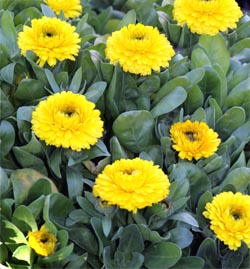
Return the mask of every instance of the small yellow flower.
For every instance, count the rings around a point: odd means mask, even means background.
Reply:
[[[197,122],[199,121],[192,122],[188,120],[184,122],[178,122],[172,125],[170,129],[171,140],[174,142],[173,148],[180,153],[178,156],[182,159],[187,159],[190,161],[194,158],[197,160],[203,157],[207,158],[217,151],[217,149],[221,141],[218,137],[218,134],[211,129],[209,127],[205,122]]]
[[[145,26],[139,23],[135,25],[131,24],[123,27],[121,30],[113,32],[111,36],[107,39],[106,50],[106,56],[112,64],[116,64],[118,61],[122,68],[125,72],[129,72],[134,74],[149,75],[151,74],[152,70],[159,72],[161,67],[168,67],[170,60],[175,53],[171,45],[164,34],[160,34],[157,28],[153,28],[152,26]]]
[[[62,10],[63,11],[65,18],[75,18],[80,16],[82,12],[82,7],[80,1],[81,0],[44,0],[45,4],[46,3],[58,16]]]
[[[175,0],[174,5],[173,14],[179,25],[187,24],[187,25],[191,32],[199,34],[216,35],[219,31],[224,32],[229,28],[234,29],[239,19],[243,14],[235,0]]]
[[[48,256],[54,252],[56,245],[57,240],[55,236],[47,231],[47,229],[43,226],[42,226],[39,231],[33,232],[28,232],[28,245],[38,254],[42,256]]]
[[[18,34],[18,46],[21,50],[21,54],[25,56],[27,51],[31,50],[39,57],[37,62],[42,68],[47,61],[50,66],[55,66],[57,60],[62,61],[68,59],[74,61],[76,56],[77,56],[80,48],[79,44],[80,40],[79,34],[75,32],[75,27],[70,25],[70,24],[57,18],[42,17],[41,19],[33,19],[31,22],[31,27],[24,26],[23,31]]]
[[[152,161],[143,160],[139,158],[133,159],[123,159],[115,161],[113,164],[106,166],[102,173],[97,176],[93,190],[93,194],[99,197],[110,205],[117,205],[121,208],[136,213],[138,209],[144,208],[160,201],[168,196],[170,184],[167,175],[156,165],[154,165]]]
[[[68,91],[69,92],[64,91],[50,96],[47,99],[40,102],[32,114],[32,129],[36,135],[36,136],[45,141],[47,145],[53,145],[57,147],[70,148],[79,152],[82,149],[88,149],[93,145],[97,143],[98,139],[102,136],[103,128],[103,122],[100,117],[100,111],[95,109],[95,104],[85,99],[85,96]]]
[[[203,212],[204,216],[210,220],[210,227],[214,232],[220,241],[222,241],[232,250],[237,250],[241,245],[243,240],[250,248],[250,195],[245,195],[239,192],[235,193],[229,192],[224,192],[217,195],[213,198],[212,202],[206,204],[205,209],[207,210]]]

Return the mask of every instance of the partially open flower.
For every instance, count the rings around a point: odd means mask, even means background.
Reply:
[[[250,195],[245,195],[239,192],[235,193],[229,192],[224,192],[217,195],[213,198],[212,202],[206,204],[205,209],[207,210],[203,212],[204,216],[210,220],[210,227],[215,233],[219,240],[223,241],[231,250],[237,250],[241,245],[243,240],[250,249]]]
[[[41,19],[33,19],[31,22],[31,27],[27,26],[24,26],[23,31],[19,33],[18,38],[18,45],[21,50],[21,54],[25,56],[27,51],[30,50],[34,52],[38,57],[38,63],[42,68],[46,62],[51,66],[55,65],[57,60],[62,61],[68,59],[73,61],[78,54],[80,47],[78,44],[80,43],[80,39],[79,34],[75,32],[75,27],[70,25],[70,24],[57,18],[42,17]]]
[[[125,72],[129,72],[135,74],[146,75],[150,75],[153,70],[159,72],[161,67],[169,67],[169,62],[175,53],[171,45],[164,34],[160,34],[156,27],[149,26],[145,26],[139,23],[137,25],[129,24],[128,26],[124,26],[121,30],[113,32],[111,36],[107,40],[106,52],[106,56],[112,64],[116,64],[118,61],[122,68]]]
[[[40,139],[45,141],[47,145],[52,145],[59,147],[70,148],[79,152],[82,149],[88,149],[93,145],[97,143],[98,139],[102,136],[103,128],[103,122],[100,117],[100,111],[95,109],[95,104],[89,101],[82,95],[64,91],[50,96],[47,99],[40,102],[32,114],[32,129],[34,132]]]
[[[55,236],[51,233],[50,234],[44,226],[42,226],[39,231],[33,232],[29,232],[28,235],[28,245],[38,254],[42,256],[48,256],[54,252],[56,245],[57,240]]]
[[[180,153],[178,156],[182,159],[187,159],[191,161],[193,158],[197,160],[203,157],[208,157],[215,153],[221,141],[218,137],[218,134],[211,129],[205,122],[197,122],[199,121],[192,122],[188,120],[184,122],[178,122],[172,125],[170,129],[171,140],[173,141],[173,148]]]
[[[236,28],[236,23],[238,22],[239,18],[243,16],[243,14],[240,8],[235,0],[174,0],[174,6],[173,13],[174,17],[181,26],[186,23],[191,32],[199,34],[215,35],[219,32],[225,32],[229,28],[233,29]]]
[[[123,159],[115,161],[113,164],[106,166],[102,173],[97,176],[93,190],[94,195],[99,197],[109,205],[118,205],[119,207],[135,213],[140,209],[149,206],[162,200],[168,196],[170,184],[167,175],[156,165],[154,165],[152,161],[143,160],[139,158],[133,159]]]

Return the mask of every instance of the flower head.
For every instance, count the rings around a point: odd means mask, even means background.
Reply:
[[[154,203],[156,203],[166,198],[169,192],[169,188],[170,184],[167,175],[156,165],[154,165],[152,161],[143,160],[139,158],[133,159],[123,159],[115,161],[113,164],[106,166],[102,173],[97,176],[93,190],[93,194],[99,197],[110,205],[118,205],[119,207],[136,213],[137,209],[141,209],[145,207],[150,206]]]
[[[250,195],[245,195],[239,192],[235,193],[229,192],[224,192],[217,195],[213,198],[212,202],[206,204],[205,209],[207,210],[203,212],[204,216],[210,220],[210,227],[214,232],[218,238],[220,240],[224,242],[224,244],[228,245],[230,250],[237,250],[241,245],[243,240],[248,246],[250,249]]]
[[[147,75],[151,74],[152,70],[160,72],[160,67],[168,67],[170,60],[175,53],[171,45],[167,39],[165,35],[159,33],[158,29],[151,26],[145,26],[139,23],[137,25],[129,24],[128,26],[124,26],[121,30],[113,32],[111,36],[107,40],[106,52],[106,56],[112,64],[116,64],[118,62],[124,71],[136,74]]]
[[[209,127],[205,122],[197,122],[199,121],[192,122],[188,120],[184,122],[178,122],[172,125],[170,129],[171,140],[174,142],[173,148],[180,153],[178,156],[182,159],[187,159],[191,161],[194,157],[197,160],[203,157],[208,157],[212,155],[212,154],[216,152],[221,140],[218,138],[218,134],[211,129]]]
[[[100,111],[95,109],[95,104],[85,99],[85,96],[71,92],[64,91],[50,96],[47,99],[40,102],[32,114],[32,129],[34,132],[40,139],[45,141],[47,145],[53,145],[57,147],[71,148],[74,150],[79,151],[82,149],[89,149],[91,145],[97,144],[98,138],[102,137],[103,127],[103,122],[100,117]]]
[[[219,31],[224,32],[229,28],[236,28],[236,24],[240,18],[243,14],[235,0],[175,0],[174,5],[173,14],[175,19],[177,20],[178,24],[182,25],[186,23],[191,32],[201,34],[216,35]]]
[[[53,253],[55,249],[57,240],[55,236],[47,231],[47,229],[43,226],[42,226],[39,231],[33,232],[28,232],[28,245],[38,254],[43,256],[47,256]]]
[[[18,38],[18,45],[21,50],[21,54],[25,56],[27,51],[30,50],[34,52],[38,57],[38,64],[42,67],[47,61],[50,66],[54,66],[57,60],[62,61],[66,59],[75,60],[75,55],[76,57],[80,48],[78,44],[80,41],[80,37],[75,31],[75,27],[70,25],[70,24],[57,18],[42,17],[41,19],[33,19],[31,22],[31,27],[24,26],[23,31],[19,33]]]
[[[80,1],[81,0],[44,0],[45,4],[46,3],[58,16],[62,10],[63,11],[65,18],[73,18],[78,17],[81,15],[82,11],[82,7]]]

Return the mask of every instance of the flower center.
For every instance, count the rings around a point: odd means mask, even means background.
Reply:
[[[40,240],[40,242],[46,244],[44,243],[48,242],[48,237],[42,237]]]
[[[60,112],[63,114],[68,117],[72,117],[75,113],[76,112],[72,109],[67,109],[63,111]]]
[[[242,217],[241,216],[239,212],[232,212],[231,214],[234,219],[234,220],[238,220]]]
[[[48,38],[55,36],[56,36],[56,29],[50,25],[45,25],[43,26],[43,30],[42,32],[44,37],[50,37]]]
[[[132,175],[136,175],[138,172],[138,170],[129,169],[125,170],[127,169],[120,171],[123,175],[130,175],[128,176]]]
[[[195,140],[195,136],[193,135],[196,135],[192,132],[185,132],[186,137],[192,142],[196,141]]]

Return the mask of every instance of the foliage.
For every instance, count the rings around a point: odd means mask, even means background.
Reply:
[[[43,68],[36,63],[37,57],[32,51],[28,51],[26,57],[22,56],[17,45],[17,36],[25,24],[30,25],[30,19],[56,15],[41,1],[4,0],[0,2],[0,79],[1,119],[0,137],[1,145],[0,157],[1,167],[0,185],[1,207],[0,215],[1,227],[0,262],[7,268],[63,268],[67,269],[88,268],[146,268],[150,269],[163,268],[225,268],[248,268],[250,260],[250,251],[244,243],[237,251],[230,251],[227,246],[220,242],[209,228],[209,222],[203,215],[206,203],[211,201],[214,195],[224,191],[240,192],[250,195],[250,44],[250,18],[246,13],[239,21],[236,29],[213,36],[192,34],[186,26],[181,27],[172,19],[173,1],[109,0],[82,0],[83,10],[81,17],[69,20],[81,37],[81,48],[75,62],[67,60],[60,62],[53,68],[47,65]],[[95,103],[105,124],[104,136],[88,150],[76,151],[48,146],[31,132],[31,114],[37,104],[48,96],[65,89],[85,95],[88,100]],[[93,195],[92,190],[95,179],[105,166],[119,159],[137,158],[154,161],[167,174],[171,183],[169,196],[161,202],[140,210],[134,214],[113,206],[108,206]],[[168,68],[147,76],[141,76],[123,72],[119,64],[112,66],[105,57],[106,40],[109,34],[125,25],[136,22],[156,27],[167,36],[176,52]],[[217,152],[208,158],[197,161],[180,160],[173,148],[169,133],[170,127],[174,122],[188,120],[206,121],[208,126],[216,131],[222,141]],[[54,233],[58,240],[56,251],[48,257],[39,257],[27,245],[27,231],[36,231],[44,222],[50,232]],[[65,19],[62,13],[59,18]]]

